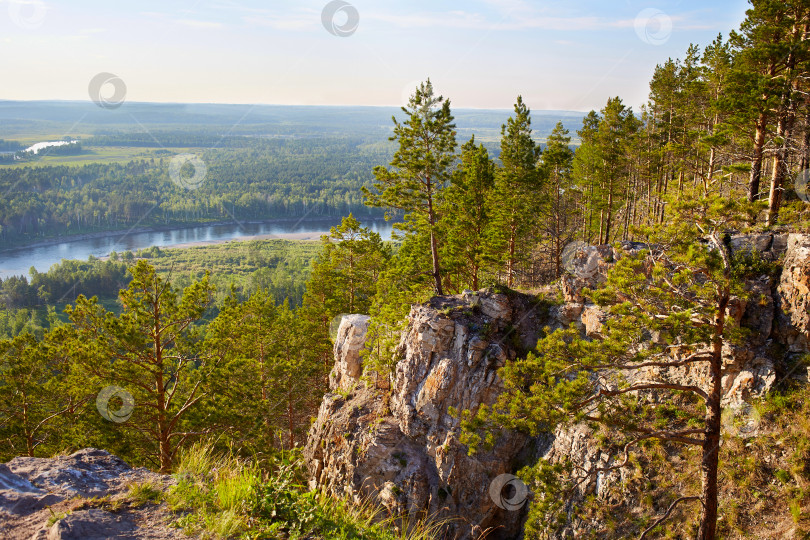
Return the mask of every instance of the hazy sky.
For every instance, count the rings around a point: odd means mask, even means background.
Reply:
[[[88,83],[99,72],[113,73],[125,82],[127,101],[353,105],[401,105],[418,81],[429,76],[440,93],[450,98],[454,107],[509,108],[519,92],[533,109],[600,109],[608,97],[618,95],[635,108],[646,100],[649,80],[655,66],[670,57],[682,57],[689,43],[707,44],[717,35],[738,27],[748,3],[743,0],[638,1],[634,0],[464,0],[407,0],[296,1],[280,0],[0,0],[0,99],[88,99]],[[103,90],[111,95],[114,89],[108,84]]]

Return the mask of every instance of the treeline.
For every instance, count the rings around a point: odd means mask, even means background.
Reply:
[[[45,272],[39,272],[32,268],[30,278],[13,276],[0,281],[0,303],[7,309],[32,308],[73,299],[80,294],[91,296],[95,295],[107,298],[117,296],[119,290],[128,283],[127,263],[131,264],[135,260],[132,252],[127,252],[121,261],[112,259],[104,261],[91,257],[88,261],[64,260]]]
[[[766,227],[808,227],[809,219],[810,109],[807,98],[810,63],[810,7],[804,2],[755,1],[738,31],[719,37],[705,47],[690,45],[683,60],[669,60],[657,67],[650,85],[649,101],[636,113],[617,97],[611,97],[600,111],[590,111],[577,131],[580,147],[570,152],[571,133],[560,122],[542,149],[533,142],[530,110],[519,96],[512,116],[502,130],[499,160],[495,160],[473,138],[458,148],[449,102],[434,94],[429,82],[416,91],[402,124],[396,123],[394,138],[400,146],[389,167],[375,169],[375,188],[366,192],[372,205],[405,212],[422,260],[407,273],[426,277],[433,291],[454,291],[494,282],[532,287],[561,276],[565,247],[575,240],[596,244],[645,239],[643,227],[669,222],[671,202],[693,188],[754,202],[750,223]],[[425,143],[430,137],[442,142],[440,146]]]
[[[687,186],[709,185],[716,193],[762,202],[763,210],[751,219],[772,226],[795,222],[797,213],[806,212],[807,178],[802,175],[810,161],[810,110],[807,98],[810,49],[808,38],[809,5],[800,1],[778,2],[754,1],[743,24],[726,39],[720,36],[703,48],[692,44],[683,59],[669,60],[656,68],[650,87],[650,98],[640,115],[635,115],[614,97],[599,114],[591,112],[579,132],[582,143],[575,160],[572,177],[579,196],[576,203],[585,241],[606,242],[631,238],[631,227],[667,221],[667,196],[680,195]]]
[[[83,153],[81,142],[76,141],[69,144],[55,145],[39,149],[36,153],[32,153],[36,156],[42,156],[46,155],[53,156],[58,156],[79,155]],[[25,153],[29,154],[30,152]]]
[[[200,157],[207,165],[207,174],[198,189],[189,190],[174,183],[169,176],[170,157],[135,160],[126,164],[91,164],[78,167],[59,166],[0,169],[0,188],[6,195],[0,202],[0,244],[12,245],[44,237],[107,230],[118,230],[135,226],[178,224],[210,221],[307,217],[339,217],[354,212],[359,215],[375,215],[374,211],[364,206],[360,188],[371,180],[369,171],[385,150],[379,146],[367,145],[361,140],[332,139],[328,140],[293,140],[255,141],[249,148],[201,151]]]
[[[25,147],[23,144],[17,141],[0,139],[0,152],[16,152],[24,149]]]
[[[246,148],[258,145],[255,137],[229,135],[226,131],[221,134],[193,133],[186,131],[155,131],[148,133],[118,132],[114,133],[95,133],[89,143],[94,146],[140,147],[149,148]]]

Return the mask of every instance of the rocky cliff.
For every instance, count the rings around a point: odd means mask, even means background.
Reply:
[[[404,511],[449,520],[448,533],[451,537],[470,538],[490,529],[489,539],[512,538],[521,530],[523,512],[507,509],[503,502],[490,497],[490,487],[498,476],[510,472],[530,458],[534,443],[519,433],[503,434],[494,451],[470,456],[459,440],[459,420],[449,414],[449,408],[463,410],[494,402],[502,388],[496,370],[537,341],[543,315],[531,297],[484,292],[455,297],[437,297],[427,304],[413,307],[399,349],[401,360],[397,363],[390,393],[369,388],[361,380],[357,362],[368,320],[360,317],[343,318],[335,347],[336,364],[330,379],[334,392],[325,396],[304,453],[314,485],[322,486],[334,494],[348,494],[359,500],[375,500],[397,514]]]
[[[537,302],[533,297],[515,293],[501,294],[485,291],[450,297],[436,297],[426,304],[413,307],[399,347],[399,358],[390,392],[371,389],[361,380],[362,366],[360,353],[369,319],[359,316],[343,319],[335,348],[336,363],[330,379],[333,392],[325,397],[309,437],[305,453],[313,486],[383,504],[394,512],[415,512],[449,521],[447,538],[469,539],[488,532],[489,539],[520,538],[529,493],[516,492],[507,475],[535,459],[555,461],[570,459],[585,470],[609,463],[614,458],[599,451],[586,427],[577,426],[534,440],[517,433],[504,433],[491,452],[468,456],[466,447],[459,442],[459,420],[448,413],[450,409],[465,410],[494,402],[503,387],[496,370],[534,345],[543,327],[557,328],[574,323],[587,335],[597,337],[605,316],[599,307],[586,303],[581,289],[599,286],[614,261],[645,246],[626,242],[619,251],[609,246],[583,247],[572,254],[568,276],[561,286],[566,301],[553,307]],[[728,316],[751,331],[746,347],[725,347],[724,354],[727,374],[723,381],[725,404],[733,408],[769,390],[780,378],[807,376],[788,369],[794,357],[807,352],[810,339],[810,235],[768,235],[732,237],[733,250],[758,251],[764,259],[784,260],[784,269],[778,281],[764,275],[747,283],[752,293],[748,300],[734,299]],[[586,483],[568,503],[570,508],[589,493],[610,501],[612,488],[623,481],[621,470]],[[698,370],[685,369],[667,374],[677,380],[700,383],[705,375]],[[568,533],[577,531],[574,523]]]

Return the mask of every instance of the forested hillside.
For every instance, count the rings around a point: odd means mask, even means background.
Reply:
[[[7,194],[0,203],[0,245],[11,245],[44,237],[104,230],[119,230],[137,226],[313,216],[340,216],[355,212],[368,216],[372,213],[363,205],[360,187],[369,182],[369,169],[383,158],[385,145],[375,147],[357,139],[281,140],[241,139],[233,148],[204,150],[199,155],[208,168],[205,180],[196,190],[189,190],[170,179],[168,170],[172,154],[135,160],[124,164],[91,164],[80,166],[47,166],[0,169],[0,188]],[[212,137],[196,138],[181,133],[178,143],[185,148],[211,141]],[[137,146],[148,145],[150,141],[136,140]],[[119,137],[115,144],[119,146],[128,144]],[[102,136],[101,145],[108,139]]]
[[[730,510],[740,496],[730,477],[758,492],[762,512],[781,512],[768,502],[787,503],[800,538],[810,513],[807,438],[772,415],[768,420],[782,432],[750,443],[759,454],[776,440],[802,447],[765,472],[745,462],[735,465],[724,449],[750,446],[723,426],[729,409],[727,377],[747,362],[767,357],[774,375],[803,369],[810,352],[800,324],[807,301],[796,293],[805,283],[804,233],[810,232],[810,84],[810,5],[803,0],[755,0],[740,28],[710,43],[690,46],[682,59],[663,60],[652,77],[648,102],[636,112],[615,96],[574,126],[558,122],[540,143],[529,105],[519,94],[495,145],[479,136],[461,137],[450,99],[437,94],[430,79],[419,84],[387,133],[374,142],[360,137],[272,139],[234,138],[220,149],[200,150],[209,172],[198,189],[189,190],[167,178],[169,155],[106,166],[0,168],[0,187],[10,194],[0,202],[0,239],[9,243],[50,234],[161,223],[340,214],[344,222],[325,236],[304,272],[304,255],[289,252],[286,269],[266,251],[246,254],[281,275],[254,274],[233,285],[198,264],[182,275],[173,274],[171,263],[146,252],[80,269],[66,263],[27,282],[1,283],[6,302],[47,304],[70,294],[62,321],[52,312],[50,324],[0,341],[0,458],[54,454],[93,445],[164,473],[175,472],[191,447],[253,460],[256,468],[233,482],[247,488],[231,506],[191,473],[180,477],[177,511],[188,528],[198,534],[226,518],[235,523],[227,536],[305,537],[332,533],[329,503],[293,483],[293,465],[319,407],[344,406],[359,386],[381,404],[378,418],[354,409],[342,416],[386,431],[395,387],[409,374],[398,363],[427,340],[429,362],[435,361],[431,332],[465,332],[473,359],[475,346],[492,341],[492,354],[478,354],[492,403],[442,413],[454,425],[452,442],[427,441],[437,460],[462,446],[465,453],[493,451],[505,430],[534,440],[581,427],[612,458],[583,472],[570,460],[536,459],[519,473],[536,491],[528,512],[527,539],[574,533],[601,538],[636,536],[719,538],[755,534],[752,524]],[[369,314],[356,388],[329,388],[336,328],[345,314]],[[487,288],[490,301],[507,305],[520,290],[531,316],[570,309],[566,326],[533,329],[540,342],[530,351],[516,340],[514,328],[526,322],[484,312],[474,291]],[[589,494],[569,505],[583,475],[600,478],[624,466],[633,506]],[[748,400],[763,399],[768,412],[798,419],[807,390],[792,379]],[[397,487],[366,504],[406,509],[381,515],[393,527],[422,529],[430,516],[404,505],[413,494]],[[378,212],[402,218],[395,242],[386,242],[355,219]],[[440,297],[430,319],[402,345],[413,305]],[[95,144],[149,146],[145,137],[107,132]],[[747,306],[765,306],[773,312],[764,332],[747,318]],[[343,433],[323,443],[323,453],[351,443]],[[372,517],[359,512],[353,531],[372,531]],[[211,142],[177,134],[178,149]],[[453,485],[441,485],[427,500],[453,496]],[[779,323],[793,341],[775,342],[770,336]],[[438,377],[418,388],[439,393],[446,381]],[[666,472],[673,455],[689,479]],[[96,297],[119,290],[114,306]],[[417,466],[391,453],[402,468]],[[453,529],[440,521],[430,531]],[[794,258],[785,274],[785,252]],[[644,473],[658,470],[657,484]]]

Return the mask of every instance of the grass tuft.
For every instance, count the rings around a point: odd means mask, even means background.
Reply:
[[[384,510],[369,503],[358,503],[304,488],[299,459],[279,458],[269,472],[263,473],[255,463],[249,463],[228,455],[216,454],[208,444],[197,444],[182,454],[176,475],[178,482],[169,492],[167,499],[170,509],[180,514],[173,525],[184,529],[187,534],[216,539],[242,538],[332,540],[364,539],[369,540],[431,540],[442,537],[442,531],[450,522],[409,516],[389,516]]]

